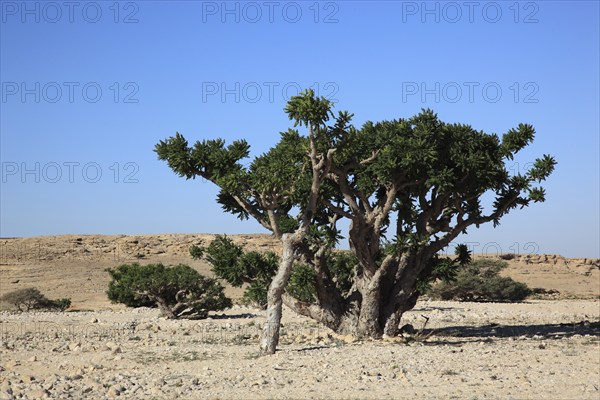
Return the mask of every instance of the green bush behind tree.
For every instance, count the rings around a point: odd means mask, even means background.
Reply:
[[[432,299],[445,300],[470,301],[481,301],[512,302],[521,301],[534,292],[525,284],[516,281],[509,277],[503,277],[499,275],[500,271],[508,265],[505,261],[499,260],[480,259],[474,261],[459,269],[454,278],[450,280],[437,282],[430,287],[427,293]]]
[[[231,307],[233,301],[225,296],[223,286],[214,279],[203,276],[191,267],[181,264],[171,267],[167,267],[162,264],[154,264],[142,265],[136,263],[121,265],[115,269],[106,269],[112,278],[107,291],[108,298],[115,303],[121,303],[131,307],[139,307],[143,306],[158,307],[161,311],[162,316],[173,319],[178,318],[206,318],[209,311],[216,311]]]
[[[204,259],[210,264],[215,275],[235,287],[241,287],[246,284],[242,299],[243,303],[263,308],[267,306],[267,294],[270,282],[277,271],[279,263],[279,257],[273,252],[262,253],[254,251],[244,251],[241,245],[236,245],[227,235],[218,235],[205,247],[194,245],[190,247],[190,255],[195,259]],[[316,299],[316,273],[312,267],[302,263],[295,263],[290,278],[286,292],[297,300],[308,303],[314,303]],[[328,255],[328,263],[331,267],[331,272],[336,286],[344,292],[349,291],[352,285],[352,271],[357,260],[348,252],[334,252]]]

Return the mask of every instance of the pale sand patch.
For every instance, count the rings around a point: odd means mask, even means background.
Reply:
[[[372,398],[499,398],[598,399],[599,393],[600,359],[600,302],[591,300],[533,301],[521,304],[485,304],[446,302],[421,302],[405,318],[419,329],[426,316],[434,332],[427,340],[404,343],[377,341],[348,343],[325,329],[286,310],[280,351],[274,356],[257,357],[258,340],[262,311],[238,307],[204,321],[170,321],[159,318],[157,310],[149,309],[92,312],[0,314],[2,337],[0,352],[0,398],[24,395],[32,399],[40,396],[97,399],[116,396],[134,399],[163,398]]]
[[[502,273],[535,287],[559,290],[562,298],[583,298],[588,300],[534,300],[516,304],[438,302],[420,301],[415,309],[407,313],[403,321],[420,329],[428,317],[427,329],[414,340],[353,342],[352,338],[339,337],[311,321],[285,310],[282,342],[277,355],[257,358],[258,336],[263,319],[262,311],[237,306],[204,321],[170,321],[159,318],[157,310],[143,309],[132,310],[109,302],[105,294],[109,278],[104,269],[128,262],[185,263],[210,276],[210,268],[205,262],[190,260],[188,246],[212,239],[212,235],[74,235],[0,240],[0,295],[19,288],[35,286],[50,298],[72,297],[74,309],[91,311],[59,313],[36,312],[24,314],[0,312],[0,398],[127,398],[131,399],[264,398],[400,398],[599,399],[600,361],[600,272],[597,259],[565,259],[559,256],[516,256]],[[252,250],[277,250],[277,243],[267,235],[235,235],[232,239]],[[226,289],[231,297],[240,297],[241,289]]]

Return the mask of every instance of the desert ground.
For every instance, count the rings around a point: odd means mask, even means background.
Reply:
[[[280,349],[274,356],[258,357],[258,336],[264,315],[261,310],[238,305],[223,312],[214,312],[205,320],[164,320],[154,308],[129,309],[109,302],[105,294],[109,278],[105,269],[129,262],[174,264],[185,263],[210,276],[208,264],[190,259],[188,246],[208,242],[213,235],[167,234],[159,235],[72,235],[9,239],[0,239],[0,295],[24,287],[36,287],[50,298],[71,297],[73,306],[66,312],[28,312],[0,311],[0,399],[81,398],[175,399],[228,398],[403,399],[600,399],[600,262],[596,259],[567,259],[558,255],[502,255],[510,264],[502,273],[550,293],[517,304],[440,302],[423,299],[402,320],[417,328],[418,333],[380,341],[361,341],[349,336],[341,336],[285,309]],[[252,250],[277,250],[277,243],[267,235],[234,235],[233,240]],[[228,296],[239,298],[242,290],[227,288]]]

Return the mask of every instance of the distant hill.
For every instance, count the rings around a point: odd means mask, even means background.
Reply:
[[[19,288],[35,286],[51,298],[68,297],[73,298],[73,306],[81,308],[120,308],[107,300],[105,293],[109,279],[105,269],[124,263],[153,263],[160,262],[167,264],[185,263],[210,276],[210,266],[202,261],[192,260],[189,254],[189,246],[203,243],[208,244],[215,235],[211,234],[145,234],[141,235],[73,235],[43,236],[24,238],[0,238],[0,295]],[[565,258],[559,255],[524,255],[505,254],[501,255],[475,255],[475,257],[502,258],[509,263],[503,274],[533,286],[549,291],[558,291],[561,298],[598,298],[600,294],[600,260],[585,258]],[[250,250],[278,252],[279,244],[272,236],[264,234],[229,235],[233,241]],[[241,289],[227,288],[229,295],[236,297],[241,295]]]

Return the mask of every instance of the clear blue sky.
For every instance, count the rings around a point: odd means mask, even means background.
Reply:
[[[255,222],[242,222],[223,212],[214,200],[216,189],[209,182],[180,180],[153,152],[154,144],[178,131],[192,141],[203,138],[248,139],[255,155],[267,150],[290,125],[282,110],[288,97],[309,86],[338,101],[337,108],[353,111],[357,126],[365,121],[409,117],[425,107],[433,108],[444,121],[469,123],[477,129],[501,134],[521,122],[534,124],[537,139],[512,168],[522,169],[539,154],[554,154],[559,166],[546,185],[548,202],[509,214],[498,228],[473,229],[459,241],[471,243],[475,251],[558,253],[573,257],[600,257],[599,140],[599,5],[598,1],[462,2],[343,1],[333,2],[232,2],[168,1],[94,2],[2,2],[1,7],[1,156],[2,170],[0,237],[78,233],[125,234],[148,233],[241,233],[264,232]]]

